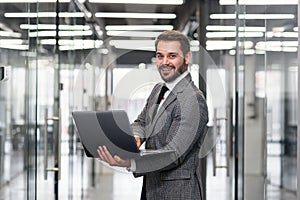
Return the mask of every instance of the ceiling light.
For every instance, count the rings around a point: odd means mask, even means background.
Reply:
[[[265,41],[267,42],[263,41],[259,41],[261,42],[257,42],[256,47],[256,48],[260,49],[264,47],[279,47],[283,44],[282,43],[281,41]]]
[[[109,43],[110,45],[115,47],[116,48],[125,49],[140,50],[155,51],[155,46],[154,48],[155,42],[154,40],[111,40]]]
[[[25,45],[11,44],[7,45],[9,44],[0,44],[0,48],[8,49],[21,50],[27,50],[29,49],[29,45]]]
[[[183,0],[89,0],[90,3],[106,3],[113,4],[111,3],[126,4],[156,4],[173,5],[179,5],[183,4]]]
[[[100,48],[98,47],[93,46],[89,45],[81,46],[77,45],[79,46],[60,46],[59,49],[60,51],[64,51],[77,50],[89,49]]]
[[[232,49],[236,47],[236,41],[232,40],[233,41],[217,40],[208,40],[206,43],[206,49],[209,50],[219,50],[228,49]],[[239,42],[239,46],[245,48],[245,49],[249,49],[253,47],[253,42],[251,41],[245,41],[243,42]]]
[[[295,17],[295,15],[293,14],[245,14],[247,15],[242,14],[240,16],[239,14],[239,19],[280,19],[278,20],[287,19],[294,19]]]
[[[239,19],[293,19],[296,17],[292,14],[240,14],[239,17]],[[211,14],[210,17],[212,19],[234,19],[236,18],[236,14]]]
[[[255,50],[253,49],[245,49],[243,53],[245,55],[254,55],[255,54]],[[236,54],[236,50],[230,50],[229,53],[231,55],[235,55]]]
[[[298,47],[298,41],[282,41],[282,46],[287,47]]]
[[[93,34],[94,33],[90,30],[86,30],[88,31],[59,31],[58,35],[61,37],[70,36],[89,36]],[[31,32],[29,33],[29,37],[55,37],[56,35],[56,31],[40,31],[38,32]]]
[[[8,37],[21,38],[21,33],[14,32],[8,31],[0,31],[0,36],[4,37]]]
[[[43,24],[33,25],[25,24],[21,24],[20,27],[20,29],[39,30],[46,29],[50,30],[54,30],[56,29],[56,25],[54,24]],[[90,26],[88,25],[59,25],[59,30],[89,30],[90,28]]]
[[[274,32],[267,32],[266,35],[267,38],[271,38],[274,37]]]
[[[225,26],[214,25],[210,25],[206,26],[206,28],[208,31],[236,31],[236,26]],[[239,31],[249,31],[249,32],[253,31],[255,32],[259,31],[264,32],[266,31],[266,28],[264,27],[239,27]]]
[[[192,40],[191,42],[190,40],[190,45],[193,46],[199,46],[200,42],[197,40]]]
[[[115,47],[116,48],[122,49],[139,50],[151,51],[155,51],[155,46],[154,48],[155,42],[155,40],[111,40],[109,43],[110,45]],[[194,41],[190,41],[191,47],[191,51],[199,51],[199,41],[193,40]]]
[[[255,52],[255,54],[265,54],[266,52],[267,51],[261,50],[256,49]]]
[[[261,42],[257,42],[256,47],[256,48],[261,49],[265,47],[269,48],[276,47],[298,47],[298,41],[259,41]]]
[[[114,36],[131,37],[151,37],[156,38],[159,34],[160,36],[161,32],[153,32],[137,31],[107,31],[106,35],[107,34],[109,36]]]
[[[296,5],[298,4],[298,0],[271,0],[273,1],[267,0],[240,0],[238,1],[239,5]],[[221,0],[219,1],[220,5],[236,5],[236,0]]]
[[[298,38],[298,32],[275,32],[274,35],[274,37],[285,37]]]
[[[173,26],[171,25],[109,25],[104,28],[108,31],[113,31],[117,30],[121,31],[121,30],[125,31],[134,30],[173,30]]]
[[[70,40],[64,39],[60,39],[59,42],[60,47],[58,48],[62,51],[67,50],[86,49],[99,48],[103,45],[103,41],[101,40],[93,40],[85,39],[87,40],[78,39]],[[56,40],[54,39],[42,39],[41,41],[40,39],[40,44],[45,45],[54,45],[56,44]]]
[[[15,13],[5,13],[4,16],[8,18],[35,18],[40,17],[38,18],[52,17],[52,18],[56,17],[56,12],[42,12],[34,13],[22,12],[19,12]],[[73,18],[80,17],[78,18],[83,17],[86,15],[82,12],[60,12],[59,15],[59,17],[75,17]],[[87,13],[88,17],[91,17],[91,13]]]
[[[191,52],[198,52],[200,49],[200,47],[198,46],[191,46],[190,49]]]
[[[89,49],[100,48],[102,44],[102,40],[101,42],[96,42],[88,43],[90,42],[86,43],[85,42],[79,43],[75,43],[67,45],[63,45],[59,47],[60,52],[61,51],[72,50]]]
[[[298,32],[267,32],[266,35],[267,38],[278,37],[289,38],[287,37],[294,38],[298,38]]]
[[[21,39],[0,39],[0,44],[19,44],[17,45],[23,44],[24,41]]]
[[[296,47],[283,47],[282,50],[284,52],[297,52],[298,50],[298,48]]]
[[[297,51],[298,43],[297,41],[269,41],[265,42],[261,42],[257,43],[256,48],[257,49],[268,51],[278,51],[291,52],[295,52]]]
[[[221,38],[232,37],[236,37],[237,32],[207,32],[206,35],[207,38]],[[239,32],[238,35],[240,37],[262,37],[264,36],[263,32]]]
[[[176,17],[176,15],[175,14],[163,13],[133,13],[115,12],[98,12],[94,14],[96,15],[94,16],[101,18],[139,18],[156,19],[175,19]]]
[[[80,45],[84,44],[95,45],[99,46],[97,45],[102,45],[103,43],[103,41],[101,40],[95,40],[83,39],[85,40],[79,39],[75,39],[71,40],[65,39],[61,39],[57,42],[59,42],[59,45],[69,45],[82,44]],[[54,39],[42,39],[41,41],[40,39],[40,44],[45,45],[54,45],[56,44],[56,40]]]
[[[54,12],[45,12],[33,13],[23,12],[20,12],[16,13],[5,13],[4,16],[8,18],[28,18],[45,17],[56,17],[56,13]]]
[[[86,16],[85,15],[85,13],[81,12],[60,12],[59,15],[59,17],[74,17],[74,18],[78,17],[78,18]],[[90,18],[92,15],[89,11],[87,14],[87,18],[88,17]]]

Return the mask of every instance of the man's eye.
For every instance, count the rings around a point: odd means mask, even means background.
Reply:
[[[156,55],[156,57],[160,59],[164,57],[161,55]]]
[[[170,58],[173,59],[171,58],[176,58],[176,57],[175,53],[174,55],[169,55],[169,59]]]

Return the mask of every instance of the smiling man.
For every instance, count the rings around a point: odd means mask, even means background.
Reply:
[[[113,166],[125,167],[130,171],[134,172],[134,177],[144,176],[143,186],[141,199],[154,200],[166,199],[191,200],[201,200],[203,195],[202,184],[200,174],[200,162],[199,153],[202,142],[206,132],[206,125],[208,121],[208,114],[206,102],[202,92],[195,86],[188,71],[188,66],[191,60],[190,43],[187,37],[178,31],[166,31],[159,35],[155,42],[157,67],[161,77],[164,82],[156,84],[147,100],[146,104],[142,111],[132,125],[132,129],[135,135],[136,141],[138,146],[145,142],[146,149],[150,149],[175,150],[174,155],[149,158],[149,157],[132,160],[125,160],[117,156],[112,156],[106,147],[98,147],[98,153],[101,160]]]

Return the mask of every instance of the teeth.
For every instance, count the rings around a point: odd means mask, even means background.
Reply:
[[[160,69],[165,70],[172,70],[174,68],[170,67],[169,67],[165,66],[167,67],[163,67]]]

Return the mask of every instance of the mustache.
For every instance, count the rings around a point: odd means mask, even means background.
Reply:
[[[160,71],[161,70],[168,69],[174,69],[175,67],[174,66],[166,65],[163,64],[159,66]]]

